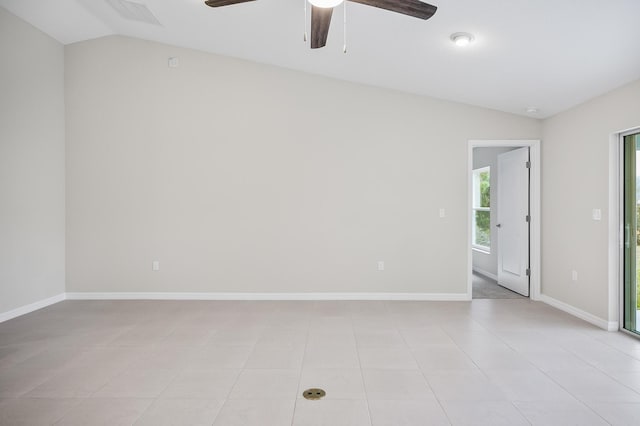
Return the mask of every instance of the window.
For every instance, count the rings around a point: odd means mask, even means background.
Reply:
[[[490,166],[473,170],[473,203],[472,208],[473,212],[472,239],[472,247],[489,253],[491,244],[490,237]]]

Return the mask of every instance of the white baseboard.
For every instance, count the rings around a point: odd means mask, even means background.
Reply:
[[[59,302],[65,300],[65,293],[62,293],[55,296],[32,303],[6,312],[0,313],[0,323],[17,317],[40,309]]]
[[[542,294],[539,300],[547,304],[572,315],[588,322],[600,328],[610,331],[616,331],[619,329],[619,325],[618,321],[608,321],[582,310],[565,303],[546,295]]]
[[[64,293],[14,309],[0,314],[0,323],[65,300],[240,300],[270,301],[285,300],[293,301],[298,300],[314,301],[333,300],[373,301],[378,300],[411,301],[469,301],[468,295],[464,293],[337,293],[187,293],[167,292],[163,293],[145,292],[71,292]]]
[[[470,301],[467,293],[185,293],[167,292],[163,293],[151,292],[73,292],[71,293],[63,293],[0,314],[0,323],[65,300],[198,300],[268,300],[272,301],[281,300],[305,300],[309,301],[318,300],[359,300],[368,301],[382,300],[405,301]],[[540,296],[540,301],[588,322],[596,326],[609,331],[616,331],[620,328],[618,321],[608,321],[544,294]]]
[[[480,268],[472,267],[473,271],[479,274],[494,280],[495,281],[499,280],[498,279],[497,275],[481,269]]]
[[[217,293],[189,293],[167,292],[162,293],[146,292],[103,292],[99,293],[89,292],[73,292],[65,294],[68,300],[257,300],[312,300],[385,300],[408,301],[466,301],[470,300],[466,293],[345,293]]]

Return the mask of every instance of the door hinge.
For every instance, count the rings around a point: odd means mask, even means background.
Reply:
[[[531,168],[531,162],[529,161],[528,160],[525,164],[526,168],[529,169]]]
[[[526,276],[530,276],[531,274],[531,272],[529,268],[527,268],[526,271]]]
[[[530,215],[527,215],[525,218],[526,222],[530,222],[531,218]]]

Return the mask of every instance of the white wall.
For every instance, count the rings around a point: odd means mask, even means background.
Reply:
[[[66,46],[67,168],[67,292],[381,292],[466,293],[467,143],[469,139],[540,139],[540,121],[484,109],[329,79],[302,73],[124,37],[109,37]],[[169,56],[179,57],[180,68],[167,68]],[[161,271],[151,272],[151,261],[160,260]],[[386,261],[386,271],[377,272],[376,261]],[[447,208],[447,218],[439,219],[438,208]]]
[[[490,253],[474,250],[472,250],[472,264],[473,270],[493,277],[497,276],[497,256],[499,248],[498,234],[495,225],[497,223],[498,201],[497,197],[498,193],[498,177],[499,173],[498,166],[498,155],[513,150],[514,147],[484,147],[473,149],[473,168],[476,169],[484,167],[490,167],[490,202],[491,208],[490,217],[491,229],[490,227],[491,248]]]
[[[62,45],[0,7],[0,157],[0,314],[65,292],[65,170],[64,75],[64,51]]]
[[[609,135],[640,125],[640,80],[540,123],[533,120],[483,109],[344,82],[133,39],[110,37],[65,47],[68,145],[67,254],[67,291],[364,291],[464,293],[466,280],[466,171],[466,140],[543,138],[542,293],[604,319],[614,320],[607,285]],[[64,53],[62,45],[0,8],[0,200],[0,314],[65,291],[65,201]],[[168,56],[180,56],[181,68],[167,69]],[[603,221],[591,220],[591,208],[603,209]],[[163,262],[161,271],[153,273],[149,265],[154,258]],[[375,271],[376,260],[386,260],[385,272]],[[438,219],[437,208],[446,207],[447,218]],[[577,283],[569,279],[572,268],[580,272]]]
[[[609,175],[610,171],[609,154],[610,135],[623,130],[640,126],[640,80],[632,83],[544,121],[542,159],[542,292],[546,295],[608,321],[617,321],[615,313],[609,306],[617,306],[616,296],[608,293],[608,248],[609,242],[608,219]],[[602,209],[602,221],[595,221],[591,218],[593,208]],[[571,281],[571,270],[578,271],[578,281]],[[617,235],[612,235],[614,242]]]

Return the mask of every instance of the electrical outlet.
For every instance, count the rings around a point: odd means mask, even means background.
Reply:
[[[601,209],[594,208],[592,211],[592,216],[593,220],[599,221],[603,218],[602,217]]]
[[[160,265],[158,260],[152,262],[152,270],[155,271],[159,271],[160,269]]]
[[[377,264],[378,271],[384,271],[385,267],[384,261],[378,261]]]
[[[439,211],[439,216],[440,218],[444,218],[446,216],[446,212],[444,208],[440,208]]]
[[[578,279],[578,272],[576,270],[572,270],[571,277],[572,277],[572,281],[577,281]]]

